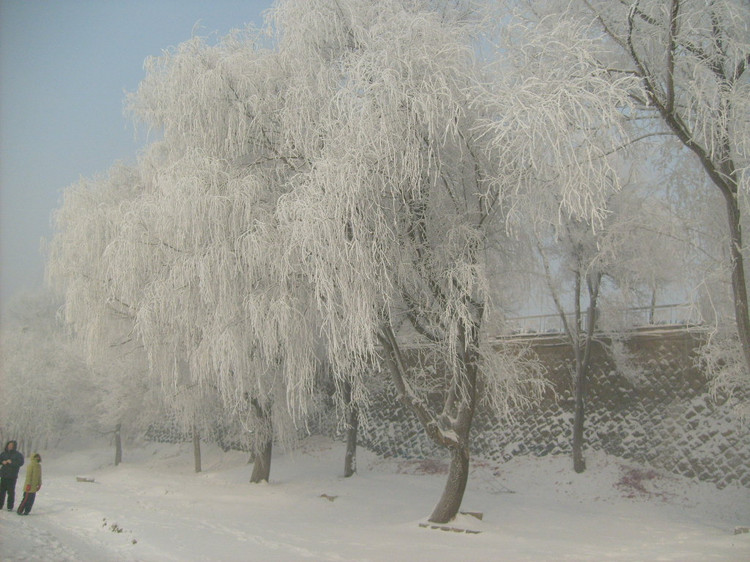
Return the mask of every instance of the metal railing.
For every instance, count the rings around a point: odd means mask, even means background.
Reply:
[[[689,326],[702,324],[702,320],[695,307],[689,304],[670,304],[650,307],[639,307],[624,309],[617,313],[616,323],[620,329],[633,329],[645,327],[670,326]],[[562,320],[559,314],[544,314],[527,316],[508,319],[510,333],[517,334],[559,334],[564,332]],[[575,321],[575,315],[571,313],[566,313],[566,321],[572,326]],[[582,330],[586,330],[588,318],[586,314],[582,314]]]

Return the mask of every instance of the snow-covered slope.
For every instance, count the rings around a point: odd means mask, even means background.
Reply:
[[[473,532],[446,531],[422,526],[443,488],[446,464],[437,458],[429,461],[382,459],[360,450],[358,475],[343,479],[343,445],[313,436],[294,452],[274,456],[271,484],[249,485],[250,468],[245,454],[203,447],[203,473],[193,473],[191,446],[149,444],[125,451],[125,463],[112,467],[112,450],[102,447],[67,452],[43,451],[44,484],[31,515],[23,518],[4,510],[0,515],[0,560],[88,561],[309,560],[649,560],[750,560],[750,534],[735,534],[735,527],[750,525],[750,489],[728,488],[723,490],[637,466],[625,465],[611,457],[589,455],[587,473],[574,475],[567,457],[519,458],[500,466],[476,460],[462,510],[482,516],[461,515],[452,527]],[[76,477],[94,478],[94,482],[79,482]]]

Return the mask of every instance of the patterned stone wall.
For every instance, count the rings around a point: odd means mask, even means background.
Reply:
[[[587,391],[585,433],[586,447],[713,483],[720,487],[734,482],[750,488],[750,430],[727,404],[717,403],[708,396],[707,382],[695,366],[695,353],[701,335],[681,329],[636,332],[625,344],[630,360],[627,369],[621,359],[619,367],[605,345],[597,344],[592,353],[592,366]],[[477,414],[472,435],[474,456],[503,462],[517,455],[571,454],[573,404],[572,351],[559,337],[536,337],[532,345],[547,367],[549,379],[554,389],[534,409],[520,413],[513,422],[498,420],[482,410]],[[413,458],[445,454],[428,439],[416,418],[396,400],[387,385],[373,398],[371,424],[360,432],[360,444],[383,455]]]

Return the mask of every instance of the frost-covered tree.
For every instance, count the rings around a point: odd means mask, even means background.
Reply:
[[[748,189],[750,158],[750,82],[748,78],[750,59],[750,7],[745,0],[579,0],[578,2],[536,3],[537,8],[564,20],[589,22],[593,32],[600,34],[607,47],[598,58],[600,68],[614,79],[626,76],[638,79],[639,88],[630,92],[635,105],[629,116],[642,127],[641,138],[665,135],[677,140],[682,148],[693,155],[692,164],[703,171],[708,181],[702,184],[714,189],[724,200],[727,244],[734,318],[740,355],[744,360],[743,372],[750,373],[750,331],[742,222],[742,199]],[[682,157],[675,150],[675,161]]]
[[[284,252],[274,216],[276,200],[288,190],[288,178],[306,167],[304,153],[290,143],[287,129],[300,124],[284,122],[284,108],[297,107],[297,100],[289,99],[290,83],[300,80],[292,62],[261,46],[252,29],[225,37],[213,45],[198,37],[147,63],[147,75],[129,104],[136,117],[164,133],[157,156],[143,162],[152,179],[153,191],[141,198],[123,222],[122,234],[112,245],[110,259],[119,265],[113,281],[128,298],[137,301],[136,328],[148,351],[153,366],[176,386],[198,385],[215,389],[230,413],[246,424],[254,449],[253,482],[268,480],[273,438],[290,441],[296,436],[295,423],[304,419],[313,393],[310,385],[319,363],[315,310],[308,305],[304,280],[284,274],[280,261]],[[302,107],[313,110],[309,101]]]
[[[48,245],[46,273],[49,284],[63,297],[63,318],[83,352],[83,356],[94,373],[94,381],[99,397],[92,414],[108,433],[120,427],[125,437],[135,436],[145,430],[164,411],[159,394],[149,380],[146,359],[141,343],[134,333],[134,311],[131,304],[113,289],[112,274],[104,258],[128,207],[145,188],[140,174],[136,168],[117,163],[102,177],[81,180],[64,191],[62,205],[53,215],[55,232]]]
[[[681,211],[684,215],[686,224],[691,225],[689,242],[691,250],[691,260],[685,270],[695,281],[695,297],[700,315],[708,329],[705,342],[698,351],[699,365],[709,377],[709,388],[714,398],[722,402],[728,400],[743,418],[750,416],[750,381],[736,330],[730,320],[733,316],[733,302],[731,298],[731,262],[729,258],[728,233],[723,218],[726,214],[724,201],[717,190],[706,190],[699,178],[696,182],[697,188],[683,193]],[[743,230],[749,228],[748,195],[744,192],[740,198]],[[743,248],[744,255],[748,258],[748,248]]]
[[[612,216],[609,206],[621,183],[617,160],[619,147],[628,142],[627,114],[631,111],[630,93],[639,91],[640,85],[629,75],[613,78],[598,64],[606,49],[591,33],[590,25],[574,20],[520,12],[502,15],[495,58],[491,62],[492,79],[489,96],[493,113],[486,126],[491,148],[499,158],[510,204],[506,219],[510,232],[533,233],[532,240],[545,267],[542,275],[573,347],[575,360],[574,379],[576,410],[574,429],[575,468],[582,472],[584,466],[582,452],[583,422],[583,391],[603,275],[614,262],[613,247],[599,247]],[[552,269],[564,270],[570,283],[566,289]],[[573,320],[566,314],[573,309]]]
[[[114,342],[125,342],[132,326],[133,313],[128,304],[112,292],[111,279],[102,258],[119,227],[119,223],[128,203],[138,196],[144,187],[137,169],[117,163],[104,176],[81,180],[65,189],[60,207],[53,214],[54,235],[47,244],[46,278],[49,284],[62,295],[64,316],[88,358],[93,358],[100,351],[109,347]]]
[[[574,220],[546,232],[546,238],[537,237],[537,249],[544,266],[545,280],[567,338],[573,351],[574,363],[571,373],[573,381],[574,409],[572,449],[574,470],[579,473],[585,470],[583,434],[585,413],[585,387],[589,372],[590,358],[598,314],[598,304],[604,269],[598,254],[596,237],[593,232],[591,224],[580,220]],[[564,282],[552,272],[555,266],[561,269],[570,280],[572,285],[571,298],[573,313],[570,317],[561,293],[566,290]]]
[[[597,217],[609,166],[605,158],[591,158],[596,145],[584,141],[588,127],[610,130],[619,116],[611,98],[626,99],[584,59],[567,82],[546,78],[543,72],[524,82],[520,75],[504,78],[501,64],[488,68],[477,54],[477,36],[482,28],[463,11],[446,8],[432,12],[427,3],[391,2],[331,2],[326,22],[302,20],[298,25],[302,32],[286,34],[289,41],[300,41],[308,52],[331,54],[337,46],[341,53],[332,63],[341,75],[329,112],[311,137],[321,144],[308,173],[297,176],[295,189],[283,199],[278,214],[289,229],[291,262],[313,280],[334,371],[367,376],[367,362],[377,357],[387,369],[400,400],[420,419],[428,435],[452,454],[445,490],[429,519],[445,523],[456,515],[467,482],[471,423],[480,401],[506,415],[540,389],[533,362],[519,355],[499,355],[487,342],[487,322],[503,304],[489,300],[494,271],[507,271],[513,242],[505,230],[516,218],[517,198],[534,197],[533,190],[552,189],[561,195],[561,212]],[[414,348],[428,358],[434,369],[413,368]]]
[[[18,440],[23,449],[29,452],[35,447],[41,447],[70,435],[85,436],[92,430],[92,420],[89,414],[97,400],[90,373],[83,361],[75,352],[57,315],[60,303],[47,292],[19,294],[9,305],[8,319],[3,328],[0,367],[0,386],[3,390],[0,399],[0,425],[3,435]]]
[[[536,220],[532,222],[537,251],[543,268],[543,277],[574,357],[572,372],[574,402],[573,437],[572,442],[574,470],[579,473],[585,471],[584,433],[586,390],[589,375],[591,351],[598,333],[603,331],[609,340],[619,340],[627,335],[621,331],[632,328],[620,318],[623,306],[638,304],[645,292],[652,306],[657,280],[667,286],[677,281],[677,269],[664,266],[681,253],[678,235],[682,232],[677,220],[670,215],[665,205],[643,193],[644,189],[632,184],[610,194],[603,219],[596,225],[581,219],[570,219],[559,224],[558,220],[550,221],[551,211],[559,208],[559,202],[550,201],[545,211],[542,196],[537,202]]]

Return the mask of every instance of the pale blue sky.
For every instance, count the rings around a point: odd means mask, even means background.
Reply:
[[[221,35],[250,23],[262,24],[262,13],[270,7],[273,0],[0,0],[0,303],[3,309],[15,292],[43,285],[43,266],[39,241],[50,236],[50,213],[58,206],[62,190],[79,179],[106,172],[116,160],[132,161],[143,142],[136,139],[132,121],[123,115],[124,93],[134,91],[144,76],[143,60],[196,35]]]

